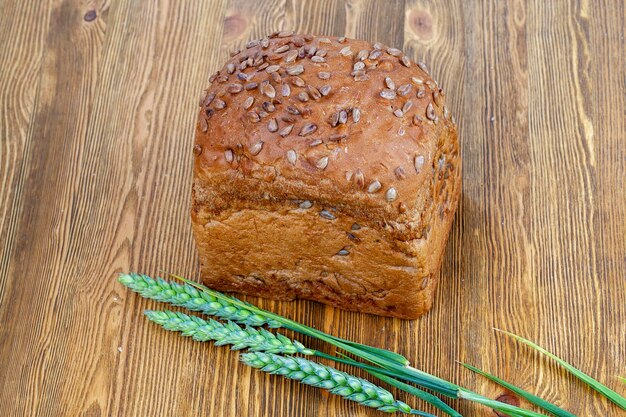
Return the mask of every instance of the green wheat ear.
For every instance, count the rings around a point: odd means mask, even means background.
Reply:
[[[626,398],[625,398],[593,378],[579,370],[572,365],[536,344],[522,337],[506,331],[498,329],[493,329],[503,333],[527,345],[541,353],[549,357],[558,363],[568,371],[583,382],[596,391],[624,410],[626,410]]]
[[[245,364],[271,374],[275,374],[296,380],[302,383],[327,390],[331,393],[365,406],[389,413],[398,412],[408,414],[419,415],[425,417],[436,417],[431,414],[413,409],[405,403],[394,399],[393,395],[388,391],[366,380],[348,374],[331,367],[320,364],[301,357],[281,356],[275,354],[260,352],[249,352],[240,355],[241,361]]]

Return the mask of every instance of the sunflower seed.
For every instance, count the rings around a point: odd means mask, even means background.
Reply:
[[[306,136],[313,133],[317,130],[317,125],[313,123],[306,123],[302,128],[299,134],[299,136]]]
[[[268,48],[269,44],[269,39],[267,38],[263,38],[260,43],[262,48],[264,49]]]
[[[291,92],[291,89],[289,85],[285,83],[283,84],[282,85],[282,95],[283,97],[287,97],[290,96]]]
[[[310,147],[314,147],[319,145],[323,143],[323,141],[321,139],[317,138],[310,142],[309,145]]]
[[[220,75],[217,77],[217,81],[221,83],[223,83],[227,81],[228,81],[228,76],[224,75]]]
[[[339,121],[338,119],[339,124],[344,124],[347,122],[348,116],[346,110],[341,110],[339,113]]]
[[[306,51],[304,46],[303,46],[298,49],[298,58],[302,59],[303,58],[306,56]]]
[[[285,52],[290,49],[289,44],[285,44],[275,49],[274,52],[278,54],[281,53]]]
[[[403,113],[407,113],[412,107],[413,103],[411,100],[409,100],[403,105],[402,110]]]
[[[320,88],[319,91],[322,96],[326,96],[330,93],[331,89],[331,86],[329,85],[325,85]]]
[[[287,115],[283,115],[282,117],[281,115],[281,120],[282,120],[288,123],[293,123],[295,122],[295,118],[291,116]]]
[[[369,78],[365,72],[366,71],[357,71],[353,73],[354,77],[354,81],[358,82],[361,81],[365,81],[369,79]]]
[[[232,63],[228,63],[226,66],[226,70],[228,74],[233,74],[235,70],[235,65]]]
[[[348,250],[344,248],[337,252],[337,255],[342,256],[346,256],[350,254],[349,250]]]
[[[440,107],[443,105],[444,100],[443,98],[443,94],[440,94],[438,91],[434,91],[433,94],[433,98],[436,105]]]
[[[254,102],[254,98],[251,96],[250,96],[244,101],[243,108],[247,110],[248,109],[252,106]]]
[[[399,136],[403,136],[405,133],[405,129],[402,125],[398,130],[398,134]]]
[[[245,61],[241,63],[239,67],[240,71],[244,71],[248,66],[247,61]]]
[[[329,43],[329,44],[331,43],[330,39],[329,39],[325,37],[323,38],[319,38],[318,41],[320,43]]]
[[[231,163],[234,159],[234,155],[232,150],[231,149],[227,149],[224,153],[225,160],[229,163]]]
[[[423,118],[419,115],[415,114],[417,115],[414,115],[413,120],[412,119],[413,124],[417,126],[418,125],[423,121]]]
[[[337,40],[338,43],[344,43],[346,41],[346,37],[339,37]]]
[[[275,105],[272,103],[267,101],[262,104],[263,109],[268,112],[274,112],[276,109]]]
[[[382,51],[380,50],[374,49],[376,50],[371,51],[369,55],[369,59],[372,60],[377,60],[382,55]]]
[[[332,142],[338,142],[347,137],[347,135],[345,134],[334,134],[330,136],[328,140]]]
[[[402,55],[402,51],[396,48],[388,48],[387,51],[387,53],[393,56],[394,56],[398,57]]]
[[[261,93],[265,95],[270,98],[274,98],[276,94],[274,87],[270,84],[268,80],[261,82],[260,89]]]
[[[429,80],[428,79],[425,83],[431,90],[435,90],[437,86],[436,85],[433,81]]]
[[[285,62],[287,63],[291,63],[295,61],[298,56],[298,51],[296,50],[291,50],[285,57]]]
[[[367,58],[369,54],[369,51],[367,50],[360,50],[356,58],[361,61]]]
[[[417,64],[424,72],[429,73],[428,68],[424,62],[420,61]]]
[[[277,72],[271,72],[270,75],[272,79],[275,83],[280,84],[281,82],[281,77],[279,73]]]
[[[385,196],[386,200],[392,202],[390,201],[394,201],[397,197],[397,193],[396,189],[392,187],[387,190]]]
[[[389,100],[397,98],[396,97],[396,93],[394,90],[388,89],[383,89],[380,94],[381,97]]]
[[[281,137],[285,137],[289,135],[291,132],[293,128],[293,125],[287,125],[287,126],[280,130],[279,134]]]
[[[307,85],[307,90],[309,94],[314,100],[318,100],[320,99],[322,95],[319,90],[315,87],[311,85]]]
[[[376,180],[369,184],[367,191],[369,193],[374,193],[380,190],[382,186],[381,187],[381,183],[377,180]]]
[[[241,72],[237,74],[237,78],[242,81],[248,81],[248,79],[247,75],[244,73]]]
[[[289,105],[289,106],[286,107],[286,111],[290,114],[295,115],[300,115],[301,113],[297,107]]]
[[[336,112],[332,114],[330,118],[330,123],[332,127],[336,127],[338,123],[339,119],[339,112]]]
[[[230,52],[230,56],[233,57],[237,55],[242,51],[238,49],[236,49]]]
[[[304,72],[304,67],[301,65],[293,65],[295,66],[287,67],[286,70],[287,74],[292,75],[298,75]]]
[[[400,96],[405,96],[409,94],[411,92],[412,88],[411,84],[405,84],[399,87],[398,87],[397,91]]]
[[[404,114],[402,110],[401,109],[397,109],[396,110],[395,109],[393,113],[396,117],[400,118],[403,117]]]
[[[277,36],[280,38],[283,38],[288,37],[293,35],[295,33],[292,31],[281,31],[283,32],[279,32]]]
[[[295,86],[300,87],[304,87],[305,85],[305,83],[303,79],[299,77],[295,76],[293,77],[292,78],[292,84]]]
[[[418,85],[422,85],[424,83],[423,79],[415,77],[412,77],[411,79],[413,82],[414,83]]]
[[[271,65],[264,69],[268,73],[272,73],[278,71],[280,69],[280,65],[278,65],[274,64],[276,65]]]
[[[313,205],[313,204],[311,201],[307,200],[304,201],[303,201],[299,204],[299,208],[304,209],[308,209],[312,207]]]
[[[404,169],[400,166],[398,166],[394,171],[395,176],[400,180],[401,180],[405,179],[406,175],[406,173]]]
[[[416,96],[417,98],[421,98],[425,97],[425,91],[424,87],[419,87],[421,88],[417,91]]]
[[[353,52],[351,50],[350,46],[347,46],[343,48],[338,52],[343,56],[348,56],[353,54]]]
[[[275,118],[271,118],[267,125],[268,130],[273,133],[277,131],[278,129],[278,124],[276,119]]]
[[[302,91],[303,92],[298,93],[297,97],[301,102],[305,102],[309,101],[309,96],[306,92]]]
[[[268,67],[270,64],[266,62],[262,64],[257,67],[257,71],[261,71]]]
[[[410,61],[408,57],[404,56],[402,56],[401,61],[402,65],[404,65],[406,67],[410,67]]]
[[[330,212],[325,209],[319,212],[319,215],[324,218],[329,220],[333,220],[337,218]]]
[[[363,70],[365,68],[365,64],[361,61],[357,61],[353,66],[353,70],[356,71]]]
[[[330,79],[331,75],[330,72],[320,72],[319,71],[318,76],[321,79],[326,80]]]
[[[304,35],[304,39],[308,42],[312,41],[313,40],[313,36],[311,35]]]
[[[220,110],[224,109],[226,107],[226,103],[222,100],[220,99],[216,99],[213,101],[213,105],[215,109]]]
[[[202,133],[206,133],[208,129],[207,119],[204,117],[200,117],[200,126]]]
[[[359,169],[358,168],[355,172],[354,177],[357,184],[360,188],[363,188],[364,186],[364,181],[365,181],[363,172]]]
[[[317,51],[317,47],[315,46],[311,46],[307,48],[307,52],[309,56],[314,56]]]
[[[389,77],[385,77],[385,85],[386,85],[388,89],[395,90],[395,84],[393,80]]]
[[[260,42],[258,41],[260,40],[251,40],[246,44],[246,48],[250,49],[251,48],[258,46]]]
[[[207,117],[207,119],[209,119],[214,115],[215,111],[215,110],[211,108],[207,108],[205,111],[205,113]]]
[[[205,98],[204,97],[200,103],[200,106],[204,106],[205,107],[210,105],[211,103],[215,98],[215,93],[209,93]]]
[[[321,170],[323,170],[328,166],[329,158],[330,157],[321,157],[316,163],[316,167]]]
[[[262,149],[264,143],[263,141],[259,141],[249,147],[249,151],[251,155],[258,155]]]
[[[252,82],[244,85],[244,87],[246,90],[250,90],[254,89],[258,87],[258,83],[254,82]]]
[[[232,83],[234,84],[230,84],[227,88],[227,91],[231,93],[231,94],[235,94],[240,92],[243,90],[243,86],[241,84],[237,83]]]
[[[414,166],[417,173],[419,173],[421,170],[424,164],[425,160],[424,156],[420,155],[417,155],[414,159]]]
[[[291,149],[287,151],[286,156],[287,154],[287,159],[290,164],[295,165],[295,164],[297,160],[297,156],[296,152],[292,149]]]
[[[351,230],[356,231],[356,230],[360,230],[361,228],[361,227],[358,223],[355,223],[351,226]]]
[[[353,122],[355,123],[359,122],[359,121],[361,117],[361,112],[359,108],[353,108],[352,114]]]
[[[326,59],[324,57],[316,56],[312,56],[311,59],[312,62],[318,63],[322,63],[326,62]]]
[[[247,115],[248,119],[252,122],[255,123],[259,122],[261,118],[260,117],[256,112],[252,111],[251,111],[247,113]]]
[[[437,116],[436,116],[434,108],[431,102],[427,105],[426,112],[426,117],[430,120],[435,120]]]
[[[325,57],[327,57],[326,56],[328,52],[326,49],[319,49],[315,54],[316,56]]]

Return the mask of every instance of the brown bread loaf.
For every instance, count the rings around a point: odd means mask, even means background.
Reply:
[[[202,279],[211,288],[286,300],[301,298],[315,300],[346,309],[410,319],[425,313],[431,307],[437,274],[461,189],[461,162],[455,125],[446,107],[444,93],[426,71],[426,65],[409,60],[399,49],[343,38],[277,33],[261,40],[249,42],[245,50],[235,51],[219,72],[210,77],[211,84],[201,99],[196,135],[192,207],[192,223],[202,266]]]

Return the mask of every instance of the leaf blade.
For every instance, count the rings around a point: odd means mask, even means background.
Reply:
[[[585,383],[591,388],[599,393],[622,409],[626,411],[626,399],[617,393],[585,373],[579,370],[572,365],[557,356],[531,341],[515,334],[499,329],[495,329],[495,330],[503,333],[549,357],[555,361],[579,379]]]
[[[531,403],[536,405],[545,410],[558,417],[576,417],[575,415],[531,393],[520,388],[497,377],[466,363],[460,363],[466,368],[498,384],[519,395]]]

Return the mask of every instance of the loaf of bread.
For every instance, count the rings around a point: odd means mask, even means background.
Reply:
[[[223,67],[209,79],[211,84],[201,99],[194,149],[195,161],[192,197],[192,223],[201,261],[203,282],[212,288],[284,300],[304,298],[351,310],[409,319],[416,318],[430,309],[442,256],[460,194],[461,166],[456,129],[445,103],[444,93],[422,63],[415,63],[396,48],[345,38],[309,36],[282,32],[249,42],[244,51],[234,51]]]

